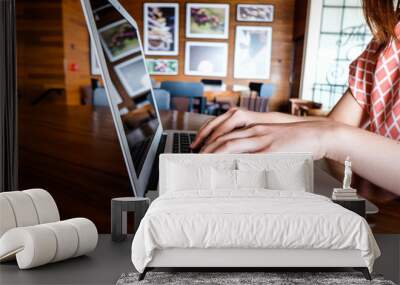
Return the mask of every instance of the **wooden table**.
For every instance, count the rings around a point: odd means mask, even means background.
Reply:
[[[244,85],[228,85],[224,84],[222,85],[204,85],[204,95],[207,99],[208,102],[216,102],[224,104],[228,104],[230,108],[231,107],[237,106],[241,95],[244,93],[246,94],[250,92],[249,87]]]
[[[58,205],[62,219],[82,216],[93,220],[101,233],[110,233],[110,202],[113,197],[132,196],[132,192],[127,172],[111,115],[108,109],[103,107],[97,108],[90,106],[68,106],[43,104],[34,106],[20,106],[19,111],[19,189],[24,189],[38,187],[46,189],[53,195]],[[164,128],[170,129],[197,130],[210,116],[174,111],[161,112]]]
[[[58,105],[43,105],[33,106],[20,106],[19,115],[19,188],[23,189],[35,187],[45,188],[53,195],[59,207],[62,219],[81,216],[86,217],[94,221],[100,233],[110,233],[110,198],[132,195],[128,176],[110,112],[107,108],[94,108],[90,106],[82,106],[70,107]],[[400,202],[399,198],[371,184],[366,180],[356,177],[354,186],[360,190],[360,194],[381,208],[379,213],[368,218],[369,222],[376,224],[372,231],[379,233],[400,233]],[[164,129],[196,130],[211,116],[173,111],[161,112]],[[328,171],[335,176],[340,176],[340,165],[327,166]]]

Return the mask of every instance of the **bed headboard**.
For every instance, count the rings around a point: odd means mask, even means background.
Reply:
[[[304,169],[304,178],[306,182],[305,191],[308,192],[313,192],[314,185],[313,170],[313,159],[311,153],[270,153],[268,154],[161,154],[159,162],[159,194],[162,195],[168,191],[168,179],[171,179],[171,175],[168,172],[173,165],[181,165],[189,168],[202,166],[219,167],[234,169],[240,169],[241,167],[260,167],[268,169],[285,169],[286,166],[299,165]]]

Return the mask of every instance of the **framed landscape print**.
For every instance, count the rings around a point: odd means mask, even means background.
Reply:
[[[131,98],[142,93],[151,88],[151,83],[147,74],[144,61],[142,56],[138,56],[123,62],[115,66],[114,68],[119,79],[123,87]]]
[[[147,68],[150,75],[177,75],[178,73],[178,60],[174,59],[146,59]]]
[[[192,3],[188,3],[186,9],[186,37],[195,38],[203,38],[226,39],[228,38],[229,26],[229,4],[208,4]]]
[[[144,3],[144,48],[145,54],[152,55],[178,55],[179,47],[179,4],[175,3]]]
[[[124,19],[119,21],[118,21],[99,29],[100,39],[109,60],[112,62],[134,53],[140,51],[140,46],[137,33],[128,22],[128,21]]]
[[[274,7],[273,5],[269,5],[247,4],[238,4],[237,7],[237,21],[258,22],[273,22],[274,16]]]
[[[222,77],[226,76],[227,72],[227,63],[228,47],[227,43],[215,42],[192,42],[188,41],[190,42],[186,42],[185,53],[185,74],[189,75],[208,76],[217,76]]]
[[[272,27],[258,26],[237,26],[236,29],[235,48],[234,65],[234,78],[251,79],[269,79],[270,75],[271,55],[272,31]]]

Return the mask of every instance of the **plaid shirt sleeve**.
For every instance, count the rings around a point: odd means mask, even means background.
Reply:
[[[349,67],[349,87],[352,94],[364,111],[369,112],[371,104],[371,94],[373,83],[373,78],[376,65],[376,52],[378,48],[377,44],[375,42],[371,41],[366,48],[359,57],[352,62]]]
[[[363,109],[369,118],[369,124],[368,129],[373,132],[392,139],[400,141],[400,22],[396,27],[396,38],[394,38],[385,46],[381,46],[372,40],[365,50],[355,61],[351,63],[349,73],[349,87],[353,96]]]

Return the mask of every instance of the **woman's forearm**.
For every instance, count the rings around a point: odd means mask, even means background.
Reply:
[[[296,116],[288,114],[277,112],[270,112],[266,113],[254,112],[254,115],[256,119],[257,123],[292,123],[299,122],[312,121],[316,121],[329,120],[329,118],[328,117],[306,116]]]
[[[350,155],[353,168],[356,173],[373,183],[400,196],[400,142],[383,137],[365,130],[340,124],[332,128],[325,137],[326,153],[326,157],[342,163]]]

